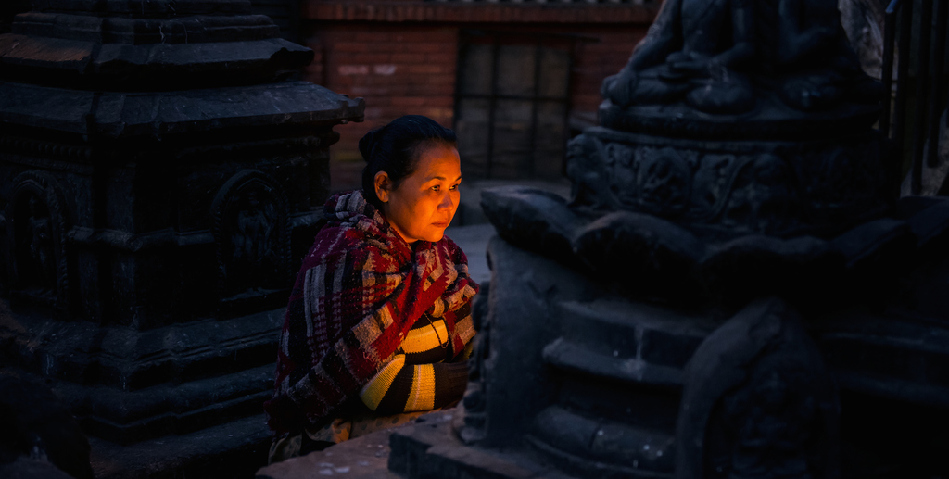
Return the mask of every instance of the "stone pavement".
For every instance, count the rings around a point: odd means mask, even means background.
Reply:
[[[266,424],[266,419],[262,413],[203,429],[189,434],[165,436],[123,446],[92,436],[88,437],[92,449],[90,459],[97,479],[123,479],[134,478],[147,479],[196,477],[213,478],[250,478],[253,472],[265,464],[270,445],[270,432]]]
[[[286,460],[263,467],[257,472],[256,479],[299,479],[333,477],[344,477],[350,479],[399,479],[399,475],[388,471],[387,464],[390,450],[389,445],[389,436],[395,431],[412,423],[410,423],[352,439],[321,451],[316,451],[305,456]]]
[[[455,432],[462,420],[463,409],[458,408],[426,414],[411,422],[344,442],[326,449],[264,467],[257,472],[256,479],[314,479],[326,477],[344,477],[348,479],[437,479],[460,478],[499,479],[575,479],[557,471],[542,461],[535,461],[529,451],[498,451],[464,446]]]

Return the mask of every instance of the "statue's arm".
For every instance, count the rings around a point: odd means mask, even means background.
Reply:
[[[682,46],[681,35],[681,0],[665,0],[657,16],[644,39],[635,47],[625,69],[635,71],[661,64],[669,54],[679,50]]]
[[[732,46],[714,58],[717,64],[727,67],[732,68],[752,59],[755,53],[754,40],[754,0],[732,0],[731,4],[732,40]]]
[[[781,0],[779,7],[779,23],[778,27],[782,47],[778,49],[778,63],[787,65],[797,63],[819,52],[819,48],[828,48],[837,32],[822,14],[808,16],[804,15],[804,0]]]

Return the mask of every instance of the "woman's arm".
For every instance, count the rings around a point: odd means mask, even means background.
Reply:
[[[468,368],[467,361],[446,363],[408,364],[404,355],[398,354],[362,388],[360,397],[368,408],[381,414],[395,414],[403,412],[432,410],[446,406],[462,397],[468,381]]]
[[[403,340],[396,356],[361,389],[361,399],[369,409],[386,414],[441,408],[462,397],[468,379],[467,361],[474,342],[470,339],[465,347],[456,352],[452,349],[448,325],[443,318],[433,318],[426,314],[414,324]],[[467,316],[470,307],[466,306],[463,310]],[[443,361],[456,361],[451,364]]]
[[[309,328],[305,341],[312,347],[321,342],[325,345],[317,363],[308,369],[297,357],[296,373],[286,373],[276,396],[266,408],[271,415],[271,426],[275,431],[287,430],[280,409],[299,410],[309,422],[324,420],[339,405],[360,392],[362,387],[386,365],[386,360],[392,357],[411,325],[429,309],[442,310],[445,314],[458,309],[457,301],[468,302],[477,288],[457,261],[463,260],[463,253],[446,250],[433,249],[416,253],[409,267],[391,268],[392,259],[378,248],[360,248],[347,254],[344,271],[341,275],[340,268],[316,266],[306,271],[303,281],[301,303],[308,309],[302,316],[306,321],[323,322],[322,327],[296,325],[297,330]],[[452,340],[460,339],[453,333]],[[457,349],[465,347],[463,341]]]

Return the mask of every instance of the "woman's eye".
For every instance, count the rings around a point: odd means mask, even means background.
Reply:
[[[459,185],[455,184],[456,185],[452,185],[450,188],[451,191],[454,191],[458,189]]]
[[[440,185],[434,185],[433,187],[432,185],[432,190],[438,192],[436,191],[440,191]]]

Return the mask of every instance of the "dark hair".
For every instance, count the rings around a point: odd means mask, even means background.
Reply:
[[[375,192],[374,177],[380,171],[385,171],[395,187],[415,170],[422,147],[434,143],[455,146],[458,139],[453,131],[424,116],[416,115],[407,115],[394,120],[382,127],[366,133],[359,142],[360,153],[367,164],[362,171],[362,187],[364,197],[380,210],[382,205]]]

